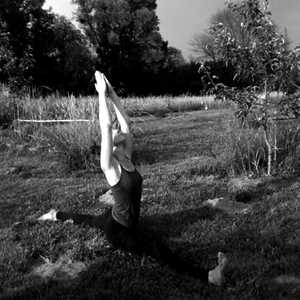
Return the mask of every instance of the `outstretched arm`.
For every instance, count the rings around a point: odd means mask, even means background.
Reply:
[[[98,93],[99,99],[99,119],[101,131],[101,158],[100,156],[101,163],[101,167],[104,172],[112,168],[113,162],[113,155],[112,157],[113,152],[112,129],[112,119],[110,111],[108,107],[107,102],[105,96],[106,88],[106,84],[104,79],[104,75],[97,70],[95,74],[96,82],[95,87]]]
[[[129,118],[124,109],[121,103],[120,99],[114,90],[110,83],[104,75],[104,78],[107,86],[108,94],[112,101],[116,112],[117,119],[120,125],[121,132],[125,134],[126,138],[126,142],[125,149],[127,155],[131,158],[132,151],[133,145],[132,136],[130,131],[130,127],[129,122],[130,124]]]

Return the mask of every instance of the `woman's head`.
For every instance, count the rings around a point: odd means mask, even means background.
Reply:
[[[126,140],[126,135],[118,130],[119,129],[113,129],[112,132],[112,137],[114,149],[124,147]]]

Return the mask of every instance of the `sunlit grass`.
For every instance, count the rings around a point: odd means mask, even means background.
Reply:
[[[82,97],[76,98],[72,96],[68,97],[60,97],[50,96],[44,99],[40,98],[37,99],[26,97],[18,102],[17,110],[18,109],[17,115],[22,118],[42,120],[45,119],[83,119],[96,120],[98,116],[98,101],[97,97]],[[187,96],[173,97],[163,96],[161,97],[131,98],[125,98],[121,100],[126,110],[130,116],[155,115],[164,114],[174,112],[180,112],[196,110],[221,109],[231,107],[228,102],[215,101],[213,96],[203,96],[199,97],[193,96]]]

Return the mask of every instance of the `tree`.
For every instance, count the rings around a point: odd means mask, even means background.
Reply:
[[[183,56],[181,51],[176,48],[172,47],[168,47],[166,57],[165,63],[165,67],[169,69],[167,70],[172,70],[178,67],[182,66],[186,64],[186,62]]]
[[[9,84],[13,90],[20,92],[25,87],[35,87],[44,92],[48,93],[57,90],[64,92],[72,92],[79,93],[88,91],[87,86],[92,86],[92,77],[94,61],[90,50],[88,41],[79,30],[74,27],[71,22],[62,17],[57,16],[42,8],[44,1],[40,0],[29,1],[27,0],[3,0],[0,5],[0,80]]]
[[[194,36],[190,43],[193,52],[196,56],[196,58],[201,60],[216,61],[217,59],[215,51],[213,47],[213,37],[208,33],[202,33]]]
[[[234,39],[238,40],[240,44],[244,45],[249,43],[250,38],[248,33],[243,26],[241,26],[242,21],[242,17],[237,13],[229,8],[224,9],[219,11],[210,18],[210,26],[220,25],[224,26]],[[206,32],[195,35],[191,42],[192,49],[197,58],[205,61],[208,60],[216,61],[222,58],[221,56],[218,56],[218,51],[215,47],[214,40],[216,37],[213,30],[207,30]]]
[[[225,62],[223,53],[220,53],[218,42],[219,37],[216,28],[225,28],[227,33],[242,47],[244,48],[250,45],[251,41],[251,35],[243,25],[243,17],[238,12],[228,7],[219,11],[210,18],[210,27],[203,33],[195,35],[190,44],[197,60],[205,64],[207,68],[211,71],[214,76],[216,82],[226,82],[226,85],[233,86],[244,87],[251,84],[248,77],[235,77],[236,70],[235,69],[237,65],[228,61]],[[210,82],[205,82],[205,86],[209,86]]]
[[[0,34],[0,82],[6,82],[7,80],[10,76],[11,66],[15,64],[14,60],[16,59],[15,58],[9,43],[9,38],[7,33],[3,32],[1,33]]]
[[[144,92],[145,89],[152,90],[145,84],[149,77],[159,73],[164,66],[168,49],[167,42],[164,42],[159,32],[158,21],[155,10],[156,8],[156,0],[150,0],[145,1],[139,0],[91,0],[87,1],[83,0],[73,0],[78,5],[77,18],[81,25],[85,33],[95,48],[98,58],[98,65],[99,69],[106,73],[115,82],[120,82],[131,92],[139,88],[139,92]]]
[[[47,30],[41,30],[42,26],[39,27],[39,31],[35,33],[34,44],[34,56],[37,63],[34,70],[35,85],[47,87],[52,90],[57,90],[63,93],[70,92],[77,94],[90,92],[94,89],[92,81],[95,59],[89,47],[89,43],[86,37],[69,21],[65,17],[53,15],[51,25]]]
[[[35,0],[31,1],[25,0],[15,0],[11,1],[7,0],[3,0],[0,4],[0,32],[2,37],[6,37],[6,42],[4,47],[8,50],[12,59],[11,63],[3,65],[5,72],[2,76],[5,74],[9,75],[9,80],[14,87],[17,88],[24,85],[30,85],[33,81],[32,72],[35,62],[32,43],[34,37],[33,33],[36,29],[37,23],[38,25],[43,18],[47,19],[47,14],[42,8],[45,0]]]
[[[265,0],[262,7],[259,0],[244,0],[238,3],[229,2],[228,6],[234,13],[239,15],[242,21],[241,26],[249,38],[250,43],[244,43],[239,39],[222,23],[213,24],[210,28],[210,32],[215,37],[214,42],[214,48],[217,54],[226,64],[235,66],[235,75],[233,77],[249,83],[247,87],[240,89],[236,87],[229,87],[222,83],[214,84],[212,75],[208,72],[207,74],[213,85],[217,97],[222,99],[226,98],[233,101],[238,105],[237,116],[244,124],[246,123],[250,126],[258,127],[263,129],[266,146],[268,150],[268,159],[267,174],[270,175],[272,168],[272,162],[276,161],[277,153],[276,137],[277,123],[282,119],[293,118],[299,122],[300,112],[300,93],[296,83],[294,73],[299,74],[300,53],[299,49],[289,49],[283,35],[277,32],[276,27],[271,18],[271,14],[268,8],[268,1]],[[284,95],[277,101],[270,95],[274,91],[280,92]],[[296,90],[291,95],[290,91],[292,85]],[[263,97],[259,96],[259,92],[263,92]],[[206,69],[204,64],[201,69]]]

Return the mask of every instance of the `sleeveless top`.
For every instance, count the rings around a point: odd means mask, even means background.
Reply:
[[[115,202],[112,209],[112,218],[120,224],[126,227],[131,228],[137,225],[139,219],[140,211],[140,203],[142,192],[142,184],[143,180],[139,172],[135,169],[134,171],[130,172],[125,169],[121,166],[121,175],[118,183],[111,187],[112,194],[114,198]]]

